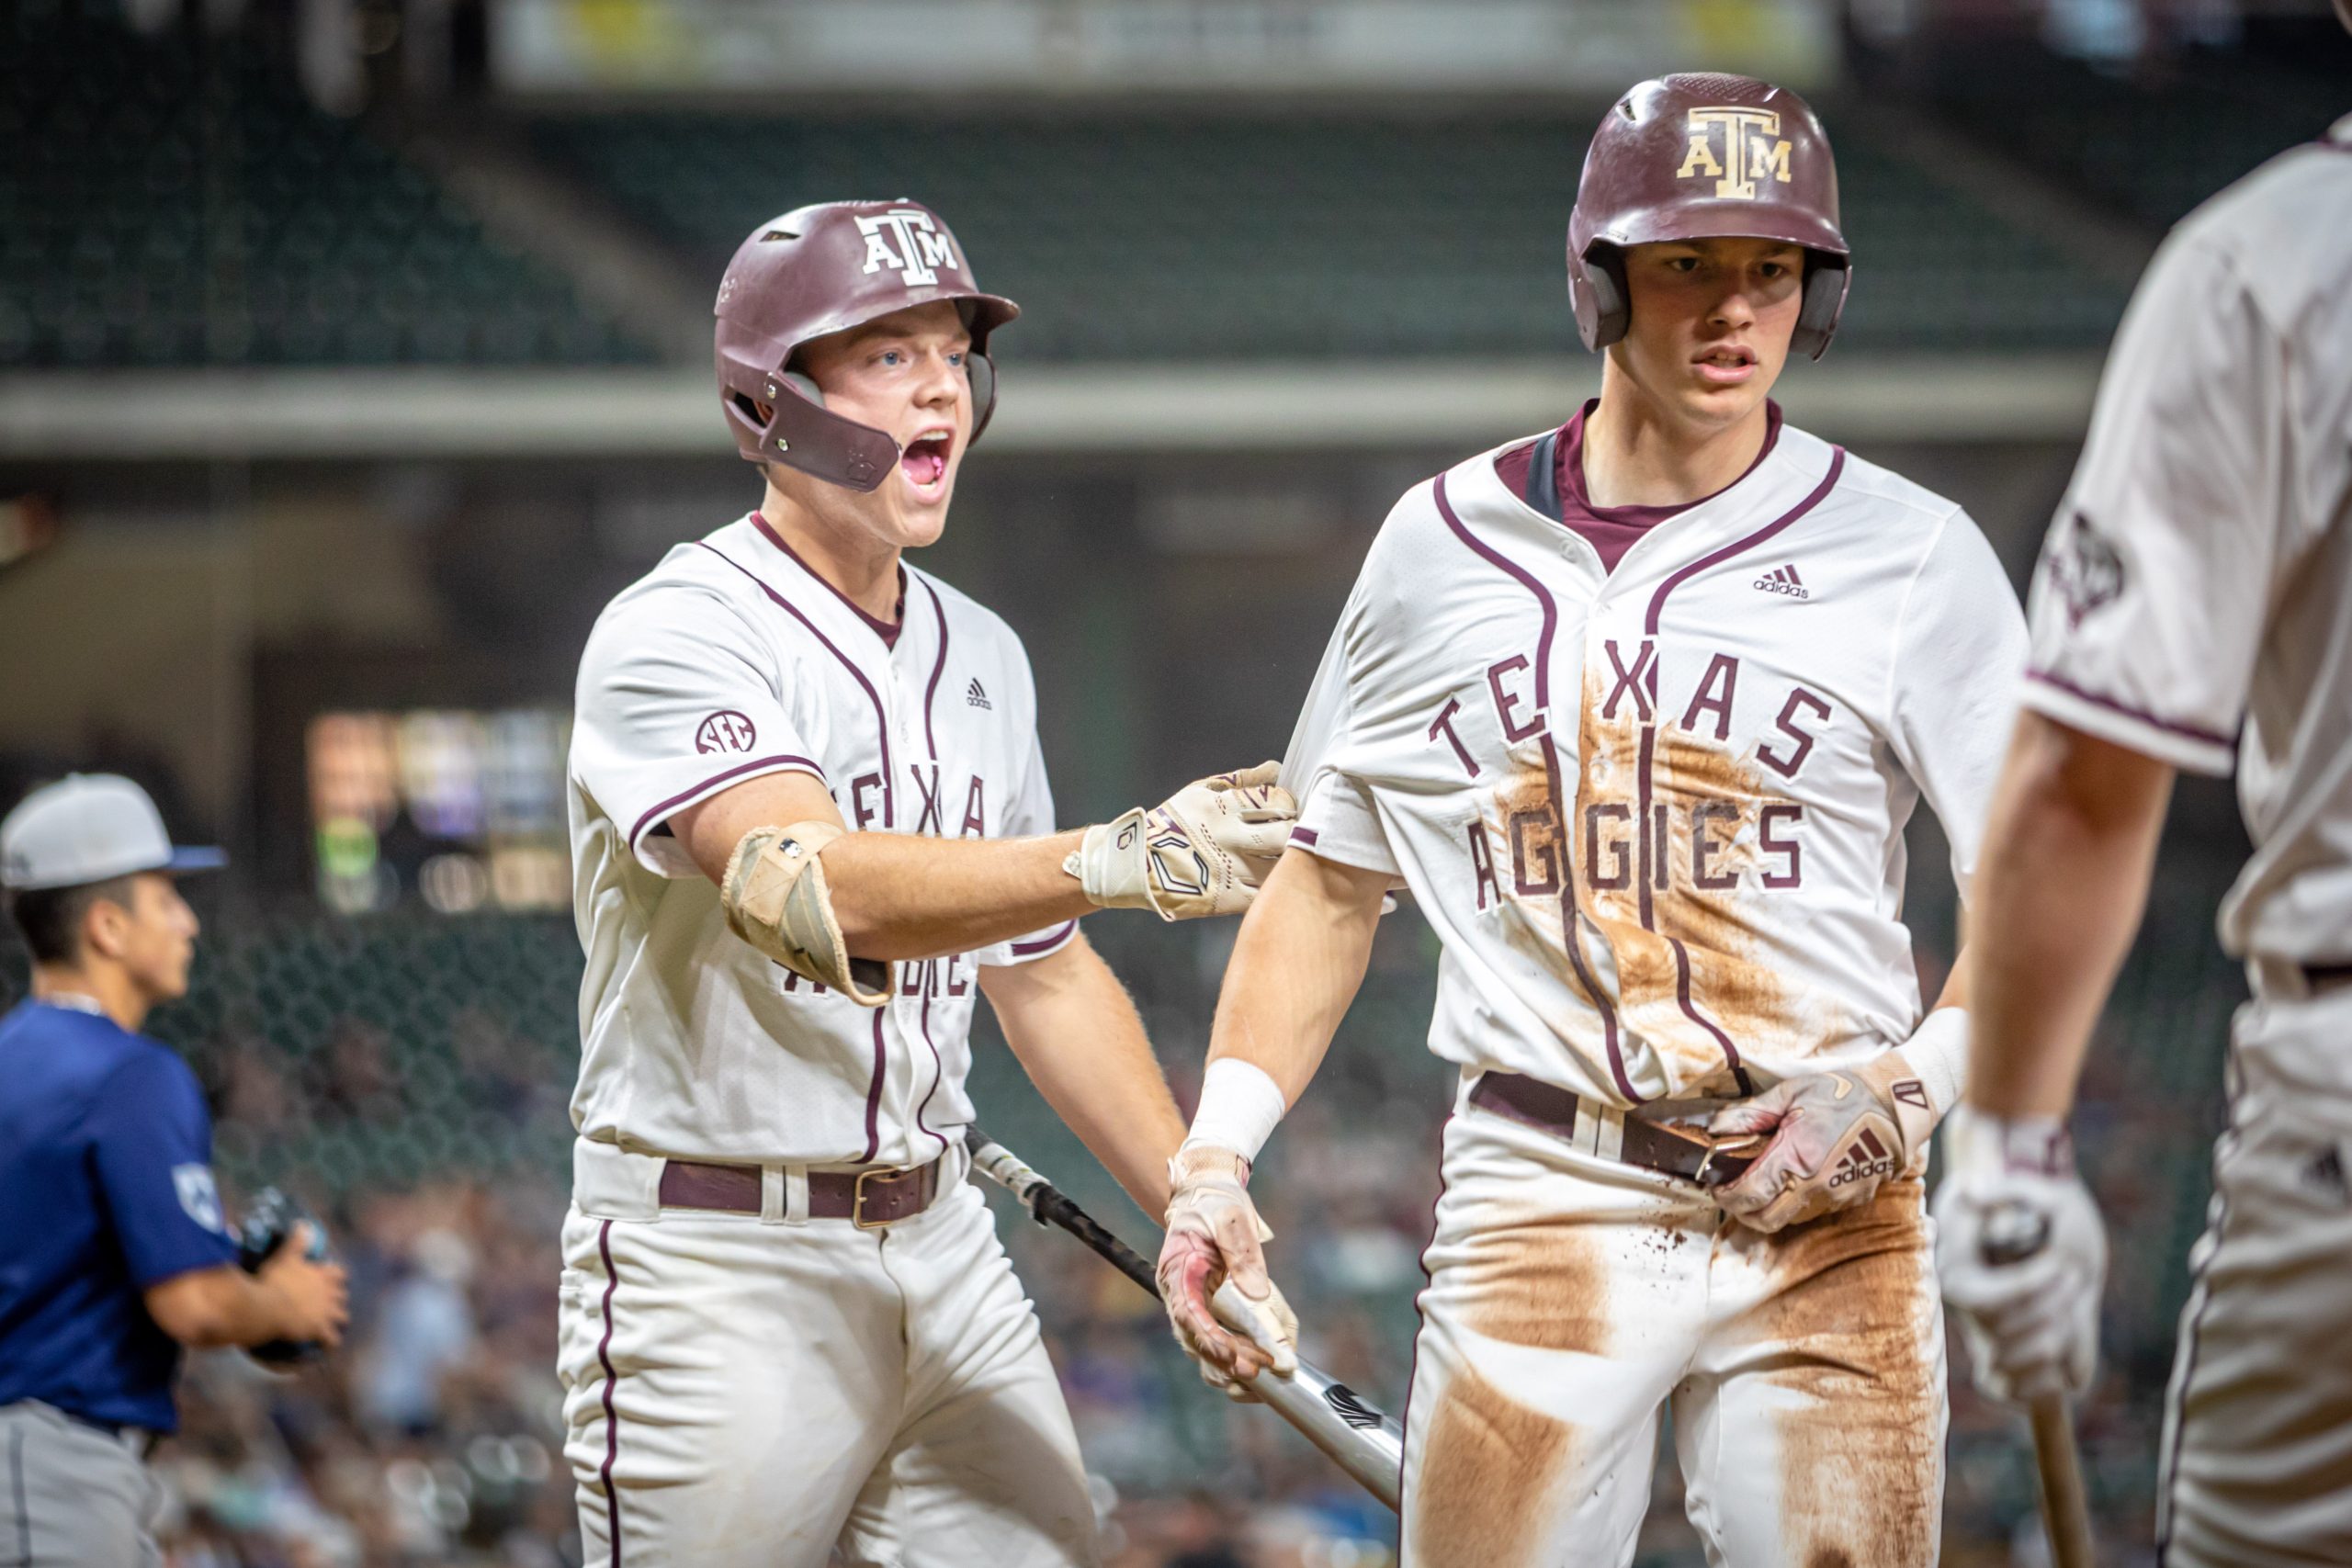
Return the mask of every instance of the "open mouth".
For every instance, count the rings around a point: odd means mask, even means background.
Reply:
[[[953,431],[944,429],[927,430],[905,446],[901,455],[900,467],[918,491],[930,493],[943,487],[954,440]]]
[[[1703,379],[1718,384],[1734,384],[1747,379],[1756,368],[1757,361],[1753,352],[1742,345],[1726,344],[1714,347],[1698,355],[1694,361]]]

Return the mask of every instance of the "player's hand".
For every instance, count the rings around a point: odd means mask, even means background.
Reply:
[[[2050,1117],[2007,1121],[1956,1108],[1946,1146],[1951,1164],[1933,1201],[1939,1230],[1935,1254],[1943,1293],[1963,1332],[1977,1387],[1996,1401],[2023,1402],[2046,1393],[2079,1394],[2087,1388],[2096,1371],[2099,1302],[2106,1270],[2107,1242],[2095,1201],[2075,1171],[2071,1141],[2063,1123]]]
[[[1792,1077],[1760,1095],[1719,1111],[1707,1127],[1714,1137],[1769,1135],[1770,1140],[1741,1178],[1714,1190],[1717,1203],[1736,1219],[1768,1235],[1833,1211],[1868,1203],[1886,1179],[1909,1168],[1932,1134],[1937,1120],[1924,1086],[1898,1049],[1862,1067]]]
[[[1252,1398],[1241,1380],[1270,1368],[1285,1374],[1296,1371],[1296,1318],[1267,1273],[1261,1243],[1272,1236],[1247,1194],[1248,1163],[1237,1152],[1212,1145],[1188,1145],[1170,1163],[1171,1195],[1156,1276],[1176,1339],[1199,1364],[1204,1381],[1238,1399]],[[1221,1324],[1211,1300],[1229,1280],[1223,1300],[1244,1330],[1238,1337]]]
[[[282,1313],[278,1337],[281,1340],[329,1348],[338,1345],[348,1318],[347,1273],[342,1263],[314,1260],[311,1254],[319,1236],[313,1221],[298,1222],[287,1240],[256,1271],[257,1281],[278,1293]]]
[[[1101,908],[1150,908],[1169,920],[1241,912],[1251,902],[1258,886],[1283,853],[1296,815],[1296,803],[1277,783],[1279,764],[1270,761],[1250,769],[1197,781],[1153,809],[1133,808],[1113,821],[1088,829],[1081,845],[1065,863],[1066,872],[1079,879],[1088,897]]]

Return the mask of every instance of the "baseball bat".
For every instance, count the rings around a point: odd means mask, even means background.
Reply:
[[[2055,1568],[2095,1568],[2086,1496],[2069,1401],[2062,1392],[2035,1395],[2027,1403],[2045,1526]],[[2013,1264],[2034,1255],[2049,1243],[2049,1216],[2007,1203],[1988,1213],[1980,1250],[1987,1264]]]
[[[2094,1560],[2086,1495],[2070,1406],[2064,1394],[2052,1393],[2033,1397],[2029,1408],[2046,1528],[2050,1538],[2055,1568],[2093,1568]]]
[[[1302,1359],[1295,1374],[1283,1375],[1269,1370],[1245,1381],[1253,1393],[1387,1507],[1397,1508],[1402,1468],[1402,1434],[1397,1425],[1351,1389]],[[975,1168],[1009,1190],[1040,1225],[1055,1225],[1076,1236],[1156,1299],[1160,1296],[1153,1267],[1020,1158],[973,1126],[966,1134]],[[1228,1280],[1212,1300],[1212,1307],[1227,1326],[1242,1331],[1229,1295],[1236,1289]]]

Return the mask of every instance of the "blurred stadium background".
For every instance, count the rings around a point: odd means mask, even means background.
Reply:
[[[279,1381],[229,1355],[198,1361],[165,1457],[177,1568],[578,1562],[556,1417],[553,1288],[576,1039],[560,783],[573,660],[597,607],[663,551],[748,509],[756,481],[730,453],[708,384],[708,296],[733,243],[763,217],[818,198],[913,195],[954,222],[984,281],[1027,308],[1000,343],[1006,400],[929,565],[1005,613],[1033,650],[1062,817],[1089,820],[1211,767],[1277,752],[1363,546],[1395,493],[1461,454],[1556,422],[1598,381],[1566,309],[1560,242],[1589,130],[1617,88],[1666,68],[1770,74],[1813,97],[1837,142],[1859,280],[1836,353],[1782,382],[1791,416],[1966,502],[2021,581],[2076,450],[2105,341],[2155,239],[2199,199],[2352,107],[2352,49],[2314,0],[6,0],[0,19],[0,803],[72,765],[130,773],[178,828],[230,843],[238,869],[201,893],[209,932],[194,996],[156,1021],[214,1093],[223,1175],[240,1190],[282,1181],[332,1213],[356,1269],[356,1338],[332,1369]],[[2117,1235],[2105,1381],[2082,1415],[2107,1562],[2147,1559],[2158,1404],[2221,1098],[2221,1042],[2241,984],[2212,946],[2211,913],[2244,848],[2227,789],[2187,786],[2177,806],[2148,925],[2106,1023],[2083,1132]],[[1193,1382],[1148,1304],[1073,1244],[1004,1220],[1067,1379],[1121,1566],[1367,1568],[1392,1561],[1394,1525],[1261,1413],[1229,1409]],[[1279,1258],[1320,1358],[1393,1410],[1402,1396],[1444,1078],[1422,1051],[1434,946],[1412,913],[1394,918],[1324,1077],[1269,1156]],[[2041,1562],[2021,1430],[1961,1390],[1955,1399],[1947,1563]],[[1129,982],[1188,1100],[1229,931],[1110,916],[1089,928]],[[975,1092],[989,1126],[1137,1238],[1150,1231],[1035,1098],[1002,1049],[983,1049]],[[1951,953],[1953,900],[1934,827],[1915,831],[1913,908],[1930,986]],[[1697,1564],[1668,1466],[1639,1562]],[[3,950],[0,1003],[24,986],[22,954]]]

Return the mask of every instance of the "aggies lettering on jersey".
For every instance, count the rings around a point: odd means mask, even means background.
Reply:
[[[1305,784],[1300,839],[1323,856],[1402,878],[1446,942],[1430,1048],[1464,1066],[1522,1073],[1617,1104],[1761,1087],[1796,1071],[1865,1060],[1908,1036],[1922,1011],[1902,906],[1901,828],[1923,797],[1944,821],[1964,887],[2010,718],[2025,637],[2017,598],[1981,533],[1956,505],[1800,431],[1784,429],[1741,480],[1645,528],[1606,570],[1598,548],[1498,476],[1496,452],[1471,458],[1401,499],[1373,545],[1295,733],[1285,775]],[[1799,559],[1806,595],[1758,593],[1754,584]]]

